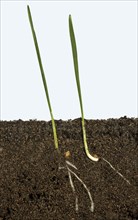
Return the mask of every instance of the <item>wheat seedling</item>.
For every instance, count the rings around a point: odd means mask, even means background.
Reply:
[[[72,50],[74,65],[75,75],[77,87],[79,99],[81,112],[82,120],[82,124],[83,138],[86,155],[89,156],[87,157],[94,161],[98,161],[99,159],[100,158],[96,156],[92,156],[89,152],[87,143],[86,134],[85,125],[84,116],[82,100],[81,89],[80,81],[79,77],[79,73],[78,60],[77,49],[75,37],[73,26],[71,15],[69,15],[69,24],[70,38],[71,42]],[[104,158],[102,157],[101,159],[108,164],[111,168],[112,169],[122,178],[129,184],[131,185],[129,181],[108,161]]]
[[[72,50],[74,65],[75,75],[77,87],[79,99],[81,112],[82,122],[82,126],[83,138],[86,155],[88,156],[88,158],[94,161],[98,161],[99,159],[96,155],[92,156],[89,152],[88,146],[87,143],[86,132],[85,125],[84,114],[82,101],[81,88],[79,76],[79,72],[78,61],[77,49],[75,37],[72,21],[71,15],[69,15],[69,26],[70,38],[71,42]]]
[[[53,133],[54,139],[55,149],[58,149],[58,142],[56,128],[55,121],[53,115],[51,104],[49,96],[48,88],[45,75],[44,72],[44,71],[41,58],[40,52],[37,40],[36,34],[34,29],[33,22],[30,9],[28,5],[27,7],[28,15],[31,28],[34,41],[36,52],[37,56],[40,69],[42,79],[44,88],[45,90],[46,97],[48,105],[51,118],[52,124]]]

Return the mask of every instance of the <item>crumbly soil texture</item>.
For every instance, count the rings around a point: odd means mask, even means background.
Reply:
[[[88,146],[91,154],[97,154],[101,159],[97,162],[91,161],[85,154],[82,135],[81,122],[81,118],[66,121],[56,120],[57,132],[60,152],[55,150],[53,136],[51,121],[48,122],[32,120],[28,121],[0,121],[0,220],[138,220],[137,197],[137,186],[138,180],[136,163],[137,159],[138,145],[138,118],[131,118],[123,117],[118,119],[98,120],[85,120]],[[94,210],[89,209],[91,206],[90,193],[93,201]],[[110,161],[111,166],[104,160]],[[67,170],[67,161],[69,162]]]

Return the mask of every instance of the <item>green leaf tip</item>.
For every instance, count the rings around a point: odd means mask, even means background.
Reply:
[[[72,20],[71,15],[70,13],[69,16],[69,20]]]
[[[31,14],[29,5],[27,5],[27,8],[28,14]]]

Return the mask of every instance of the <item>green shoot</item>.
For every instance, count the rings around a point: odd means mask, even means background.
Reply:
[[[85,124],[83,108],[82,97],[81,92],[81,88],[79,76],[78,58],[77,52],[77,48],[76,43],[75,36],[73,28],[72,19],[70,14],[69,17],[69,26],[70,38],[71,42],[72,50],[74,65],[75,74],[77,87],[79,99],[81,112],[82,122],[83,139],[84,143],[85,150],[86,154],[88,157],[90,159],[94,161],[98,161],[100,159],[96,156],[97,155],[93,156],[89,153],[89,149],[88,148],[86,135]]]
[[[30,9],[28,5],[27,7],[27,10],[30,24],[32,33],[35,46],[37,56],[40,69],[43,83],[45,91],[47,101],[49,109],[52,122],[52,126],[54,138],[55,149],[58,149],[58,142],[56,128],[54,119],[52,111],[52,109],[49,96],[47,84],[44,72],[43,66],[42,64],[40,52],[38,44],[37,39],[34,28],[33,23],[33,22]]]

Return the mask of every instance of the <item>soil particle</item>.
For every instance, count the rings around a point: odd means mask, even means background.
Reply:
[[[123,117],[119,119],[97,120],[85,120],[88,146],[91,153],[96,154],[101,158],[98,162],[94,162],[87,158],[84,150],[81,125],[81,119],[70,120],[66,121],[59,120],[55,121],[56,123],[58,138],[59,142],[60,154],[54,149],[53,135],[51,122],[39,121],[29,120],[31,121],[0,121],[0,220],[94,220],[138,220],[138,211],[137,206],[138,202],[137,193],[138,178],[137,171],[138,133],[138,119]],[[73,164],[73,166],[68,165],[71,170],[80,178],[87,187],[91,194],[94,204],[94,213],[90,209],[90,199],[86,189],[82,183],[72,173],[71,176],[73,185],[75,189],[75,193],[71,186],[71,182],[67,168],[66,160]],[[103,160],[103,158],[111,163],[113,167],[125,177],[130,183],[125,180]],[[78,211],[75,210],[76,198],[78,198]]]

